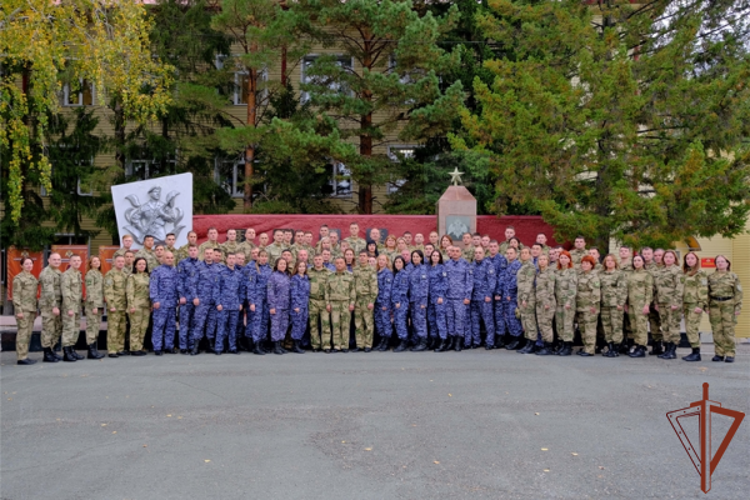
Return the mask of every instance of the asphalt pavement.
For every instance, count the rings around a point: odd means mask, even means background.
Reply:
[[[257,355],[167,355],[16,366],[14,352],[0,353],[0,496],[3,500],[202,499],[358,499],[425,499],[746,498],[750,484],[750,421],[744,421],[713,474],[713,488],[707,496],[700,491],[700,478],[664,414],[702,398],[702,383],[709,382],[710,398],[734,410],[750,412],[750,346],[743,346],[734,364],[711,363],[712,347],[704,345],[702,363],[622,358],[543,357],[506,351],[471,350],[458,353],[378,353]],[[730,426],[728,417],[713,417],[714,450]],[[686,428],[696,443],[697,421]]]

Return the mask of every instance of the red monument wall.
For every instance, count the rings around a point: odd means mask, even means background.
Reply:
[[[269,234],[269,240],[273,242],[272,233],[274,229],[311,230],[317,243],[320,225],[326,224],[331,229],[338,229],[343,237],[349,236],[349,223],[356,222],[360,225],[360,237],[365,237],[370,228],[376,227],[380,229],[384,240],[387,233],[399,236],[405,232],[423,233],[426,242],[430,231],[436,230],[437,216],[389,215],[240,215],[197,215],[193,217],[193,229],[198,235],[198,242],[206,241],[208,227],[216,227],[219,233],[219,242],[225,242],[227,229],[238,229],[238,241],[243,239],[245,229],[252,227],[258,236],[265,232]],[[537,234],[546,233],[548,240],[547,245],[553,246],[557,244],[552,236],[553,228],[538,216],[507,216],[499,218],[492,216],[477,216],[477,229],[480,234],[487,234],[501,242],[505,240],[504,233],[506,226],[511,225],[515,227],[516,235],[524,245],[530,245],[535,242]]]

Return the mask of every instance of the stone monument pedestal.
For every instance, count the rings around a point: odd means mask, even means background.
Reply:
[[[438,201],[437,206],[438,223],[437,224],[439,235],[448,234],[456,245],[463,249],[462,235],[467,232],[472,233],[476,232],[477,225],[476,222],[477,204],[476,200],[466,187],[458,185],[450,185]]]

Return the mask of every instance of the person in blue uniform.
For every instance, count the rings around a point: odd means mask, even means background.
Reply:
[[[490,261],[485,259],[485,251],[483,247],[479,246],[474,249],[474,261],[472,265],[474,283],[472,292],[471,309],[471,337],[466,340],[466,347],[477,348],[481,344],[480,322],[484,323],[486,331],[486,346],[488,350],[494,349],[494,342],[495,332],[494,327],[493,302],[497,281],[494,267]]]
[[[248,344],[248,349],[254,352],[255,348],[254,337],[253,333],[255,324],[255,318],[256,312],[250,309],[249,298],[256,285],[257,259],[251,259],[241,270],[245,289],[244,305],[245,313],[244,336]],[[258,252],[257,246],[254,250],[257,255]]]
[[[196,291],[196,296],[198,300],[195,313],[195,329],[193,332],[193,348],[190,354],[195,355],[199,354],[199,345],[204,335],[208,338],[210,346],[210,350],[213,350],[213,344],[215,339],[216,319],[216,314],[215,305],[213,301],[215,288],[218,286],[218,265],[213,263],[214,259],[214,250],[209,247],[204,249],[204,261],[197,266],[198,272]]]
[[[155,355],[160,356],[163,352],[174,353],[175,322],[176,309],[178,301],[178,275],[174,265],[174,255],[170,252],[165,252],[162,259],[162,264],[152,271],[150,280],[149,293],[153,309],[153,318],[152,341]]]
[[[466,306],[470,304],[473,286],[473,277],[469,264],[461,258],[461,249],[451,245],[448,249],[450,260],[444,264],[448,282],[446,316],[448,331],[448,335],[452,336],[452,344],[447,348],[452,348],[460,352],[465,334],[466,312]]]
[[[273,272],[267,282],[267,300],[271,324],[271,338],[273,345],[273,353],[281,355],[288,352],[281,345],[289,327],[289,316],[291,301],[291,283],[286,259],[280,257],[275,263]]]
[[[505,346],[505,342],[506,326],[503,309],[503,301],[502,292],[504,284],[505,270],[507,266],[507,261],[505,257],[499,253],[499,243],[495,240],[491,240],[489,244],[489,254],[484,258],[491,262],[495,268],[496,282],[496,288],[493,292],[494,296],[493,305],[493,313],[495,324],[495,339],[494,348],[501,348]]]
[[[310,281],[307,272],[307,263],[303,261],[296,262],[296,272],[291,279],[291,310],[290,314],[291,320],[291,335],[293,343],[292,352],[305,354],[305,351],[301,347],[301,341],[307,327],[309,314],[310,286]]]
[[[177,286],[180,305],[179,320],[179,346],[181,354],[188,354],[193,346],[191,333],[195,328],[195,317],[196,307],[199,300],[197,296],[198,271],[198,267],[201,263],[198,259],[198,246],[193,243],[188,246],[188,257],[180,261],[177,268],[178,272]]]
[[[409,273],[409,286],[410,316],[415,336],[417,340],[416,345],[410,350],[417,352],[427,350],[427,307],[429,292],[429,287],[428,268],[424,261],[424,256],[421,250],[416,250],[412,252],[411,257],[413,267]]]
[[[221,267],[219,273],[219,285],[215,290],[214,301],[216,305],[218,329],[214,351],[218,355],[223,353],[225,340],[228,336],[229,353],[239,354],[237,346],[237,319],[242,309],[242,299],[246,294],[244,287],[242,272],[235,267],[236,257],[235,252],[230,252],[225,255],[226,265]]]
[[[409,305],[409,272],[406,268],[406,260],[401,256],[396,256],[393,263],[394,275],[391,291],[391,302],[393,310],[395,331],[399,340],[399,344],[394,350],[394,352],[402,352],[406,350],[408,346],[408,336],[407,321]]]
[[[253,327],[252,334],[255,347],[253,351],[256,354],[264,354],[271,351],[266,350],[263,345],[268,336],[269,316],[269,309],[267,299],[267,283],[273,271],[268,264],[268,253],[265,251],[261,251],[255,266],[254,281],[254,286],[247,286],[247,292],[248,306],[253,315]]]
[[[430,263],[429,272],[429,295],[428,312],[429,334],[432,341],[431,347],[437,352],[441,352],[445,351],[448,345],[447,334],[446,311],[447,299],[446,295],[448,283],[447,274],[443,261],[442,254],[437,250],[432,250],[429,256]]]
[[[377,256],[376,266],[378,283],[378,295],[375,302],[374,315],[376,331],[380,339],[379,343],[375,346],[375,350],[380,351],[386,351],[389,345],[393,330],[391,319],[392,308],[391,299],[393,280],[393,273],[389,268],[389,259],[387,254],[384,253]]]
[[[518,291],[517,282],[517,274],[522,264],[517,258],[518,257],[516,249],[510,245],[506,251],[506,259],[508,263],[503,278],[503,313],[506,325],[508,330],[510,342],[506,345],[506,350],[517,350],[522,347],[523,334],[523,330],[520,317],[516,316]]]

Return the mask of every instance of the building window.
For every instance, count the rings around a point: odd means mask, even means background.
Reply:
[[[93,96],[94,92],[93,87],[87,80],[81,79],[79,82],[78,88],[72,87],[70,83],[65,83],[63,87],[63,106],[89,106],[93,105]]]
[[[337,197],[352,196],[352,183],[351,172],[343,163],[337,162],[332,165],[332,174],[329,183],[332,189],[332,196]]]
[[[247,105],[248,81],[249,73],[246,71],[239,71],[234,74],[234,94],[233,101],[234,105]],[[258,73],[258,79],[256,91],[256,104],[260,104],[268,96],[268,90],[265,84],[267,80],[267,71],[264,70]]]
[[[170,158],[165,162],[158,160],[133,159],[128,161],[126,165],[125,173],[127,177],[135,177],[141,180],[145,180],[151,178],[169,174],[175,174],[177,161],[176,158]]]
[[[304,57],[301,70],[301,83],[306,84],[324,87],[328,87],[331,91],[343,94],[349,91],[344,83],[320,76],[313,76],[309,74],[309,69],[321,55],[309,55]],[[344,56],[337,56],[335,63],[338,66],[350,71],[353,67],[353,58]],[[302,103],[309,101],[309,93],[303,91],[300,95]]]
[[[82,183],[80,176],[76,182],[76,189],[75,193],[79,196],[93,196],[93,190],[90,185]],[[93,165],[93,158],[88,160],[80,160],[76,162],[77,165],[89,167]],[[49,196],[49,194],[45,188],[42,185],[40,188],[40,196]],[[51,176],[54,180],[54,166],[53,166],[50,173]],[[73,194],[72,189],[70,194]]]
[[[391,160],[398,163],[402,158],[413,158],[416,150],[416,146],[399,145],[401,146],[388,146],[388,155]],[[392,179],[386,183],[387,191],[387,195],[393,194],[399,190],[407,181],[404,179]]]
[[[245,163],[244,158],[238,158],[234,160],[230,160],[215,158],[215,169],[214,174],[215,182],[221,186],[230,196],[241,199],[244,195],[244,179]]]

